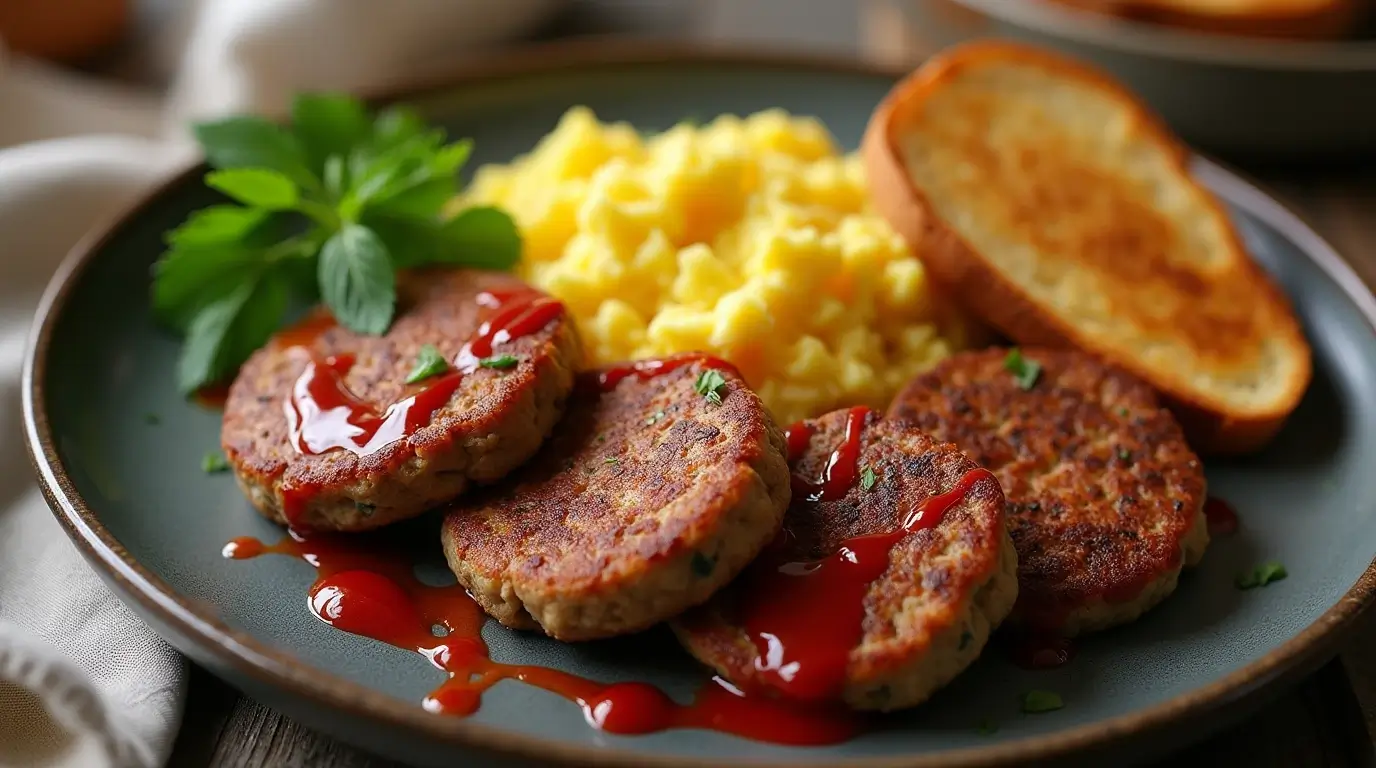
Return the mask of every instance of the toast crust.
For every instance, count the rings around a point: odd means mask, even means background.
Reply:
[[[1153,385],[1178,417],[1193,447],[1201,453],[1232,454],[1257,450],[1273,437],[1300,400],[1311,376],[1310,352],[1284,294],[1247,254],[1221,203],[1206,190],[1196,198],[1211,219],[1219,223],[1226,250],[1236,256],[1230,275],[1247,288],[1251,305],[1268,308],[1272,332],[1292,358],[1292,370],[1282,385],[1282,394],[1259,408],[1236,403],[1191,385],[1186,375],[1150,365],[1109,338],[1086,332],[1034,297],[977,250],[937,213],[936,207],[910,176],[901,143],[902,131],[919,115],[928,96],[971,69],[989,63],[1013,63],[1086,85],[1114,101],[1133,126],[1164,152],[1174,174],[1184,183],[1201,190],[1188,171],[1189,150],[1130,92],[1101,72],[1053,54],[1013,43],[978,41],[947,49],[896,85],[872,115],[861,147],[874,206],[923,259],[931,274],[975,314],[1020,344],[1081,349],[1123,368]]]
[[[1270,38],[1319,40],[1342,37],[1352,32],[1361,14],[1361,5],[1353,0],[1309,0],[1302,2],[1291,0],[1254,0],[1247,6],[1210,8],[1196,0],[1051,0],[1057,3],[1098,14],[1201,32]]]

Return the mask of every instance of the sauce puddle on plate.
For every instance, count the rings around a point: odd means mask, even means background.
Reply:
[[[678,704],[653,685],[636,682],[604,684],[548,667],[493,662],[480,632],[486,616],[460,585],[430,586],[415,577],[410,559],[339,535],[292,534],[271,545],[247,536],[227,543],[222,554],[230,559],[247,559],[271,553],[299,558],[316,568],[319,576],[308,592],[311,613],[330,626],[418,653],[450,677],[422,701],[426,711],[464,717],[478,711],[483,693],[501,680],[515,680],[547,690],[578,705],[591,728],[618,734],[642,734],[677,728],[698,728],[718,731],[760,741],[789,745],[824,745],[846,741],[861,730],[861,717],[835,708],[800,705],[760,695],[747,695],[718,677],[703,682],[690,704]]]
[[[1210,535],[1215,536],[1229,535],[1235,533],[1239,527],[1239,518],[1234,508],[1227,502],[1221,498],[1209,496],[1205,504],[1204,511]]]

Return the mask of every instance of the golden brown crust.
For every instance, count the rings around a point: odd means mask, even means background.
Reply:
[[[485,290],[522,288],[525,284],[505,273],[466,271],[427,271],[404,276],[399,285],[398,316],[386,334],[376,337],[360,335],[340,326],[329,326],[313,337],[294,338],[291,329],[246,361],[230,390],[222,423],[222,447],[246,495],[268,518],[311,530],[367,530],[415,515],[464,491],[470,484],[496,481],[535,452],[561,414],[582,354],[573,323],[561,316],[541,330],[503,344],[499,351],[519,358],[517,366],[504,370],[481,368],[465,375],[454,394],[436,411],[428,424],[407,437],[363,456],[340,448],[313,455],[300,453],[291,443],[285,403],[311,356],[354,354],[358,360],[344,378],[349,391],[379,411],[427,385],[405,383],[422,345],[433,344],[450,361],[475,334],[482,319],[476,295]],[[317,489],[295,520],[288,521],[283,511],[283,485]],[[309,353],[297,342],[309,343]]]
[[[888,415],[959,446],[972,460],[997,474],[1007,499],[1008,527],[1018,552],[1020,595],[1012,620],[1038,629],[1072,634],[1128,620],[1168,595],[1182,566],[1201,557],[1208,538],[1202,527],[1205,481],[1201,464],[1185,442],[1179,427],[1148,386],[1121,370],[1101,364],[1083,353],[1031,348],[1022,350],[1024,359],[1041,366],[1040,378],[1026,391],[1004,367],[1006,349],[959,354],[912,381],[893,402]]]
[[[511,626],[541,629],[562,640],[582,640],[640,631],[698,603],[736,575],[778,531],[790,490],[782,436],[758,398],[734,371],[722,371],[727,386],[720,405],[710,402],[693,388],[704,364],[696,363],[645,381],[630,376],[605,393],[599,389],[596,372],[583,374],[564,421],[542,451],[507,484],[453,505],[443,527],[445,554],[461,582],[491,614]]]
[[[962,501],[951,507],[938,527],[909,533],[892,548],[888,570],[870,585],[864,600],[863,636],[850,653],[843,697],[854,708],[886,710],[916,705],[976,658],[990,631],[1008,614],[1016,595],[1011,549],[1003,521],[1004,498],[997,483],[987,477],[976,481]],[[846,539],[898,529],[907,513],[929,497],[952,490],[976,466],[952,445],[940,443],[916,429],[870,415],[864,430],[860,466],[873,468],[879,481],[868,491],[855,484],[842,499],[818,502],[796,501],[788,509],[776,555],[790,561],[813,561],[833,554]],[[680,640],[695,657],[739,685],[754,687],[758,652],[744,630],[737,606],[739,580],[697,609],[676,619],[673,626]],[[808,422],[816,427],[807,452],[792,468],[800,476],[817,476],[844,435],[846,411],[837,411]]]
[[[1300,369],[1287,383],[1287,394],[1272,410],[1240,412],[1231,404],[1201,392],[1172,371],[1154,370],[1112,345],[1098,342],[1034,299],[986,259],[939,216],[928,198],[912,181],[899,146],[907,122],[920,115],[927,97],[963,72],[991,61],[1013,61],[1092,85],[1120,103],[1132,122],[1169,154],[1180,177],[1188,179],[1189,151],[1135,97],[1105,74],[1064,58],[1021,45],[999,42],[976,42],[949,49],[897,84],[872,115],[861,147],[874,206],[919,254],[935,280],[950,288],[965,307],[1020,344],[1083,349],[1125,368],[1155,386],[1178,415],[1196,449],[1206,453],[1240,453],[1258,449],[1271,439],[1300,400],[1310,378],[1309,351],[1284,294],[1252,260],[1242,255],[1236,267],[1251,293],[1246,297],[1254,306],[1269,305],[1285,345],[1302,357]],[[1212,194],[1201,195],[1211,217],[1225,222],[1224,229],[1230,251],[1245,255],[1245,250],[1222,205]],[[1228,334],[1206,328],[1203,321],[1194,322],[1202,339],[1212,332],[1215,347]],[[1173,290],[1189,291],[1187,275],[1180,275]]]
[[[1315,3],[1273,2],[1254,2],[1249,6],[1219,9],[1206,3],[1192,4],[1178,0],[1051,0],[1061,4],[1096,13],[1127,19],[1205,32],[1246,36],[1298,39],[1320,39],[1340,37],[1353,31],[1364,9],[1362,4],[1353,0],[1325,0]]]

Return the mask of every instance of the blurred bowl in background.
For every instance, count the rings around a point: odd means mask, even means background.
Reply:
[[[1106,68],[1144,98],[1191,144],[1233,159],[1303,160],[1354,156],[1376,157],[1376,39],[1287,40],[1221,35],[1127,20],[1037,0],[885,0],[888,18],[901,17],[919,55],[974,37],[1005,37],[1058,49]]]
[[[10,51],[38,58],[67,62],[81,61],[102,51],[121,37],[127,24],[129,13],[128,0],[0,0],[0,39]]]

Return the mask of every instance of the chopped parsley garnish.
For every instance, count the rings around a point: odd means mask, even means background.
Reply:
[[[866,491],[871,490],[875,485],[877,481],[876,475],[873,469],[867,466],[862,472],[861,477],[861,488]]]
[[[390,327],[397,306],[396,270],[436,264],[494,269],[509,268],[519,257],[522,239],[511,217],[494,207],[472,207],[450,217],[443,212],[458,191],[458,173],[472,151],[470,141],[449,142],[443,130],[426,124],[415,112],[395,106],[370,117],[362,101],[341,94],[303,94],[296,96],[288,125],[253,116],[235,116],[194,125],[194,135],[212,168],[204,182],[230,199],[196,211],[165,237],[166,247],[153,272],[152,305],[159,321],[184,339],[177,371],[179,388],[187,394],[230,375],[279,328],[290,304],[323,302],[340,324],[360,334],[380,335]]]
[[[1259,587],[1263,587],[1273,582],[1285,579],[1288,575],[1284,565],[1276,561],[1271,561],[1244,572],[1238,574],[1235,581],[1237,588],[1244,590]]]
[[[992,735],[998,731],[998,724],[989,718],[980,722],[976,728],[976,733],[983,735]]]
[[[1061,696],[1055,692],[1043,690],[1032,690],[1023,694],[1021,707],[1023,712],[1033,714],[1053,711],[1061,709],[1064,705]]]
[[[1037,361],[1024,357],[1019,348],[1013,347],[1006,355],[1003,366],[1005,370],[1013,376],[1015,381],[1022,390],[1029,390],[1035,385],[1041,374],[1041,365]]]
[[[665,418],[666,413],[662,410],[658,410],[653,414],[645,419],[645,425],[652,425]]]
[[[1125,448],[1118,448],[1117,455],[1118,459],[1123,462],[1130,462],[1132,458],[1132,454],[1131,451]]]
[[[223,454],[217,451],[213,451],[204,454],[201,464],[202,470],[207,473],[219,473],[228,471],[230,467],[226,459]]]
[[[1122,417],[1127,417],[1129,414],[1129,409],[1125,407],[1120,407],[1118,410],[1118,414]]]
[[[417,360],[406,380],[408,384],[416,383],[425,379],[442,374],[449,370],[449,363],[433,344],[427,344],[422,346],[418,353]]]
[[[698,394],[703,395],[708,402],[719,406],[726,391],[726,381],[720,372],[714,369],[706,369],[699,373],[695,383],[695,390]]]
[[[615,457],[608,457],[604,459],[604,464],[619,464],[619,458]]]
[[[519,361],[516,357],[506,354],[487,358],[480,361],[479,365],[486,368],[497,369],[508,369],[517,365]]]

